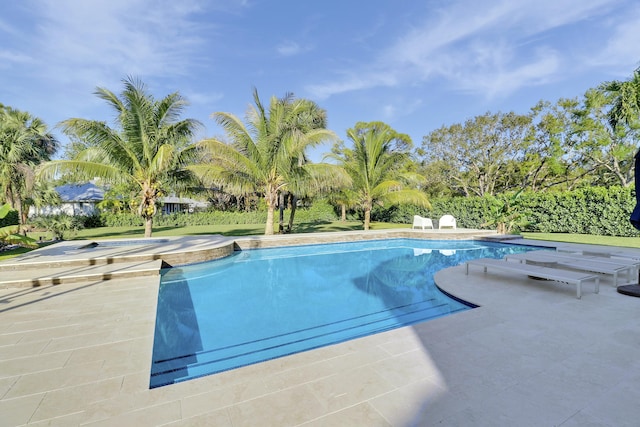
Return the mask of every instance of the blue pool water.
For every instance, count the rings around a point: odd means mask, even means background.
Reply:
[[[444,294],[435,286],[432,275],[439,270],[472,259],[484,257],[501,258],[505,255],[530,250],[531,247],[472,241],[428,241],[408,239],[302,246],[241,251],[225,259],[164,270],[159,292],[150,384],[152,388],[186,380],[415,323],[472,308]]]

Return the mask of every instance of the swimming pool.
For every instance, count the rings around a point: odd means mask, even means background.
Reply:
[[[470,309],[469,305],[445,295],[435,285],[432,275],[440,269],[457,265],[467,260],[483,257],[501,258],[505,255],[530,250],[532,247],[473,241],[429,241],[409,239],[387,240],[289,247],[241,251],[225,259],[164,270],[159,291],[150,385],[154,388],[396,328]]]

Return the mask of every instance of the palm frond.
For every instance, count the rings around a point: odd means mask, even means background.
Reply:
[[[96,162],[92,162],[72,160],[57,160],[44,163],[38,167],[36,174],[37,178],[43,180],[52,180],[57,178],[64,173],[71,173],[75,174],[86,179],[90,179],[97,177],[109,182],[127,182],[134,179],[132,175],[115,166]]]
[[[19,227],[13,226],[8,226],[0,228],[0,242],[13,245],[18,245],[23,247],[32,248],[39,248],[37,241],[29,237],[19,234]]]
[[[157,176],[167,170],[169,170],[169,166],[174,162],[175,156],[175,151],[174,146],[168,144],[164,144],[158,149],[149,166],[149,172],[156,176]]]
[[[390,192],[379,199],[383,201],[392,204],[411,204],[422,207],[427,208],[431,208],[431,205],[426,194],[418,190],[412,189],[402,189],[402,190]]]

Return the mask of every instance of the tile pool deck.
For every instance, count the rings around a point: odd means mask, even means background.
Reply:
[[[482,307],[416,325],[149,391],[148,387],[159,276],[111,276],[61,284],[0,288],[0,426],[74,426],[415,426],[637,426],[640,419],[640,299],[618,294],[609,280],[604,280],[597,295],[588,284],[581,300],[576,299],[572,286],[536,281],[498,272],[486,274],[476,270],[466,277],[462,265],[438,272],[436,282],[445,290]],[[87,256],[66,242],[42,256],[30,252],[29,264],[42,263],[28,273],[0,269],[0,280],[21,274],[49,276],[80,268],[56,265],[56,260]],[[197,236],[164,244],[163,252],[187,252],[186,259],[198,257],[190,248],[216,252],[230,241],[215,235],[208,239]],[[135,255],[131,262],[142,262],[141,255],[154,250],[134,247],[100,249],[91,254],[95,269],[107,269],[113,256]],[[235,246],[281,245],[284,238],[236,239]],[[299,238],[360,240],[364,233],[333,233]],[[405,231],[388,232],[388,236],[446,237],[442,234]],[[465,232],[445,234],[450,238],[465,238]]]

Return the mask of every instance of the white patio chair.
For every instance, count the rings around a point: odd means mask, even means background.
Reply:
[[[425,218],[418,215],[414,215],[412,228],[416,228],[418,227],[422,229],[429,228],[433,229],[434,228],[432,220],[429,218]]]
[[[448,228],[456,229],[457,228],[456,223],[456,219],[451,215],[444,215],[439,219],[438,223],[439,229]]]

